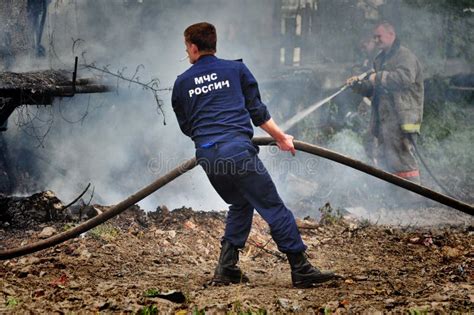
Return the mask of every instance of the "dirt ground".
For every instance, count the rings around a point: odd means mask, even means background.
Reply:
[[[334,270],[339,276],[337,280],[309,289],[295,289],[291,287],[289,267],[270,237],[267,224],[255,214],[253,229],[248,243],[241,253],[240,265],[250,278],[250,283],[227,286],[211,286],[210,281],[218,256],[221,236],[224,228],[225,212],[200,212],[185,208],[168,211],[165,206],[147,213],[135,206],[110,221],[76,238],[51,248],[23,257],[0,261],[0,313],[78,313],[209,314],[220,313],[243,314],[288,313],[408,313],[412,314],[435,313],[472,313],[474,305],[473,277],[474,273],[474,222],[470,217],[457,224],[432,227],[379,225],[363,220],[324,213],[320,222],[305,218],[298,221],[311,261],[321,268]],[[59,233],[77,224],[77,217],[60,214],[57,198],[51,192],[25,198],[0,200],[0,251],[37,241],[48,236],[48,228],[55,228],[49,234]],[[107,207],[94,206],[105,212]]]

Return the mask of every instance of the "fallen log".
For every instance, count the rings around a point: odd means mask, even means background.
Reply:
[[[2,107],[0,107],[0,125],[4,124],[15,108],[24,105],[51,105],[56,97],[71,97],[77,94],[104,93],[113,90],[109,85],[100,84],[91,78],[81,78],[75,79],[74,72],[62,70],[47,70],[21,73],[7,72],[0,72],[0,98]]]
[[[65,86],[67,85],[59,86],[51,86],[46,89],[38,90],[34,88],[23,89],[23,88],[0,89],[0,97],[13,99],[11,101],[22,103],[18,105],[50,105],[52,101],[55,97],[70,97],[79,94],[102,93],[111,91],[110,87],[106,85],[96,84],[85,84],[87,85]]]
[[[57,85],[63,85],[72,84],[72,79],[73,73],[65,70],[45,70],[43,71],[39,71],[19,73],[11,72],[0,72],[0,91],[6,89],[19,89],[28,90],[26,89],[44,90]]]

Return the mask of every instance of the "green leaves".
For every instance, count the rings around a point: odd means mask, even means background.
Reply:
[[[19,301],[14,297],[9,297],[6,302],[6,306],[10,308],[15,308],[19,303]]]
[[[144,296],[147,297],[155,297],[159,295],[160,293],[160,291],[154,288],[149,288],[151,289],[147,289],[144,293]]]

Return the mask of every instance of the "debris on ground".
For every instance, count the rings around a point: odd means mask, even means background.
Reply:
[[[255,215],[253,226],[247,245],[240,254],[240,266],[250,278],[250,283],[227,286],[211,286],[210,281],[218,257],[225,221],[225,212],[197,211],[185,207],[171,211],[164,205],[151,212],[146,212],[135,205],[118,216],[78,237],[56,246],[33,254],[0,262],[0,313],[53,312],[65,313],[90,312],[201,314],[206,313],[344,313],[400,312],[419,313],[471,313],[474,306],[474,224],[424,227],[386,226],[339,215],[330,218],[329,204],[324,206],[326,219],[317,221],[309,217],[297,220],[311,261],[322,269],[332,269],[339,275],[338,279],[311,289],[293,289],[291,285],[289,265],[281,257],[269,233],[269,228],[259,215]],[[62,232],[81,223],[76,220],[69,220],[61,209],[62,203],[52,192],[44,192],[27,197],[3,197],[0,201],[0,249],[22,246]],[[107,211],[109,207],[93,205],[99,211]]]

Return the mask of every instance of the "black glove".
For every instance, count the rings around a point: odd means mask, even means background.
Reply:
[[[372,95],[373,87],[369,80],[360,80],[356,81],[349,87],[356,93],[366,97],[370,97]]]

